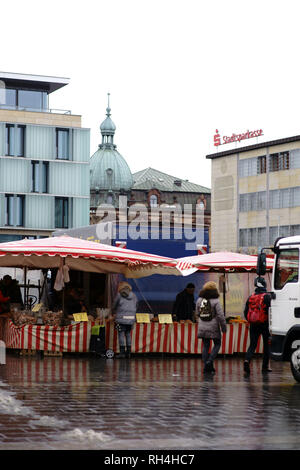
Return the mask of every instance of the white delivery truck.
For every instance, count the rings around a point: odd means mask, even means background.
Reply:
[[[271,305],[269,315],[269,324],[271,336],[271,358],[277,360],[290,361],[292,373],[296,381],[300,382],[300,286],[299,267],[300,245],[300,235],[290,237],[278,238],[271,249],[275,252],[274,266],[272,274]],[[258,257],[257,272],[260,275],[265,274],[266,256],[264,247]]]

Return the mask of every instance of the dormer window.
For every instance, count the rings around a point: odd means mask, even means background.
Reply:
[[[157,207],[158,205],[158,199],[157,195],[153,194],[150,197],[150,207]]]

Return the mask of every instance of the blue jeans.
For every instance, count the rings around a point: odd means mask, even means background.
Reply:
[[[205,364],[208,360],[209,361],[213,362],[216,358],[221,346],[221,339],[219,338],[211,338],[214,343],[214,345],[210,354],[209,353],[210,341],[212,340],[209,338],[203,338],[203,345],[202,358]]]
[[[119,345],[120,347],[124,347],[127,346],[127,348],[131,347],[131,333],[132,325],[124,324],[118,324],[118,331]]]

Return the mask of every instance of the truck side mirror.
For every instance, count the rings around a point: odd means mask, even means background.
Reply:
[[[259,276],[262,276],[266,274],[266,254],[264,253],[260,253],[258,256],[257,263],[257,267],[256,271]]]

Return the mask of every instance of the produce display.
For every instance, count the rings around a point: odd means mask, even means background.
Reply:
[[[42,320],[44,325],[53,326],[61,326],[63,317],[63,313],[62,311],[56,312],[48,311],[42,315]]]
[[[14,323],[16,326],[31,325],[36,324],[37,320],[35,316],[32,314],[28,313],[25,311],[20,311],[18,312],[14,312],[13,315],[12,319]]]
[[[247,320],[244,319],[239,315],[235,316],[230,316],[226,318],[226,322],[229,323],[247,323]]]

